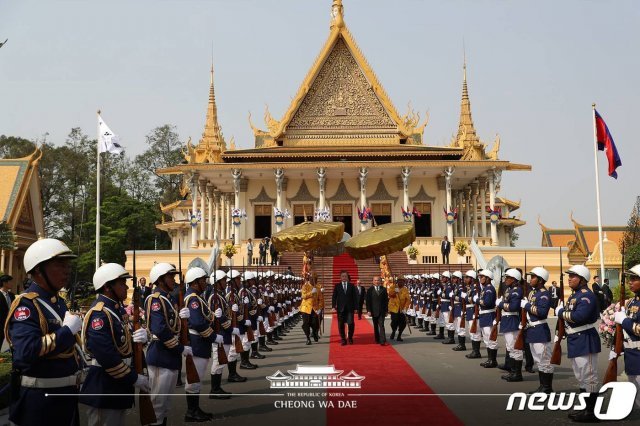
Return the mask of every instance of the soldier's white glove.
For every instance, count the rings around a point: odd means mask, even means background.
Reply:
[[[556,316],[560,317],[561,316],[564,309],[564,303],[561,301],[559,301],[556,307],[555,312],[556,312]]]
[[[261,322],[265,319],[261,316],[258,316],[257,319],[258,322]]]
[[[147,329],[141,328],[132,333],[133,341],[135,343],[139,343],[143,344],[147,343],[148,339]]]
[[[288,300],[287,299],[286,304],[290,304],[289,305],[292,303],[290,302],[292,301]]]
[[[478,295],[474,295],[473,298],[473,302],[476,303],[478,301],[479,297]]]
[[[396,287],[395,290],[396,293],[399,293],[400,291],[400,289]]]
[[[442,293],[442,291],[440,288],[437,292],[437,294],[439,297]]]
[[[234,312],[238,312],[238,306],[237,304],[233,304],[232,307],[232,311]]]
[[[217,318],[221,318],[222,316],[222,310],[221,308],[217,308],[214,312],[214,316]]]
[[[268,312],[273,313],[275,310],[273,306],[269,306],[268,311]]]
[[[609,358],[607,359],[612,360],[617,358],[617,353],[613,350],[612,349],[609,353]]]
[[[462,297],[460,298],[465,298],[467,297],[467,293],[466,292],[462,292],[460,296]]]
[[[527,299],[522,299],[520,303],[520,307],[523,309],[525,308],[528,303],[529,303]]]
[[[497,325],[497,320],[494,319],[492,323],[492,325],[495,325],[493,326]]]
[[[272,291],[270,294],[269,292],[269,297],[273,298],[274,297],[274,293]]]
[[[249,327],[251,326],[251,322],[250,320],[246,320],[244,324],[245,324],[245,326]]]
[[[187,319],[190,318],[190,313],[189,308],[185,307],[183,307],[179,312],[179,317],[183,319]]]
[[[218,344],[222,344],[224,343],[224,339],[222,335],[218,334],[217,336],[216,334],[215,343]]]
[[[184,348],[182,354],[182,355],[186,357],[187,356],[193,356],[192,346],[184,346]]]
[[[136,381],[134,384],[134,387],[138,388],[140,391],[148,393],[150,392],[150,388],[149,381],[148,377],[140,374],[138,374]]]
[[[311,292],[313,294],[317,293],[317,289],[315,288],[313,288]]]
[[[249,299],[248,297],[244,297],[243,302],[243,303],[247,304],[249,303]]]
[[[449,296],[451,299],[454,295],[454,293],[452,290],[449,294]]]
[[[502,296],[501,298],[500,296],[496,301],[495,305],[496,304],[497,307],[503,300]]]
[[[282,304],[280,303],[278,303],[277,306],[278,308],[282,308]]]
[[[234,335],[240,336],[240,333],[239,328],[235,327],[237,328],[233,328],[232,333]]]
[[[614,318],[615,323],[619,324],[623,324],[622,323],[625,318],[627,318],[624,308],[620,311],[615,313]]]
[[[82,326],[82,321],[79,316],[74,315],[67,311],[63,320],[63,326],[67,326],[71,332],[75,335],[81,330]]]
[[[257,299],[257,303],[258,305],[262,305],[263,301],[262,299]]]

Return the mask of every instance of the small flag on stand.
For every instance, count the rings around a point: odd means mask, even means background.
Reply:
[[[597,146],[598,150],[605,151],[608,161],[608,175],[616,179],[617,179],[617,175],[616,168],[622,165],[620,157],[610,132],[605,122],[598,112],[594,108]]]

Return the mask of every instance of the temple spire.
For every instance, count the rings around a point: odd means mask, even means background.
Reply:
[[[218,122],[217,107],[215,98],[214,81],[214,75],[213,58],[212,60],[210,74],[210,84],[209,97],[204,131],[202,135],[202,138],[199,143],[200,146],[207,146],[215,149],[216,148],[222,151],[226,151],[226,144],[224,140],[220,126]]]
[[[463,64],[463,78],[462,95],[460,115],[458,132],[455,141],[455,146],[461,147],[467,147],[479,141],[478,140],[472,118],[470,101],[468,92],[466,62],[466,55],[464,55]]]
[[[331,11],[331,23],[330,28],[332,29],[335,27],[341,28],[344,27],[344,9],[342,4],[342,0],[333,0]]]

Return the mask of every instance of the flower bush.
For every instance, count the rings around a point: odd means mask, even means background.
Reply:
[[[620,311],[620,303],[615,303],[617,304],[612,304],[601,313],[600,316],[602,321],[598,327],[598,330],[602,340],[603,344],[608,348],[613,348],[615,341],[615,333],[616,325],[614,319],[615,313]]]
[[[459,256],[463,256],[466,252],[468,248],[468,245],[463,241],[459,241],[455,243],[454,248]]]
[[[407,251],[407,253],[411,259],[416,259],[419,253],[418,249],[414,246],[410,246]]]
[[[235,246],[231,243],[227,243],[223,248],[222,253],[228,258],[232,258],[237,252],[237,250]]]

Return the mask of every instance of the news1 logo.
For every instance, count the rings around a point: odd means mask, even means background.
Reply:
[[[519,392],[511,395],[507,404],[506,411],[523,411],[527,410],[534,411],[541,411],[545,410],[552,411],[583,410],[587,407],[586,400],[590,393],[578,393],[570,392],[552,393],[548,394],[542,393],[535,393],[530,395]],[[621,420],[627,417],[632,411],[637,390],[634,384],[629,382],[610,382],[600,388],[594,409],[594,413],[597,418],[601,420]],[[608,406],[604,407],[605,393],[611,388],[611,394]],[[519,404],[514,408],[517,400]]]

